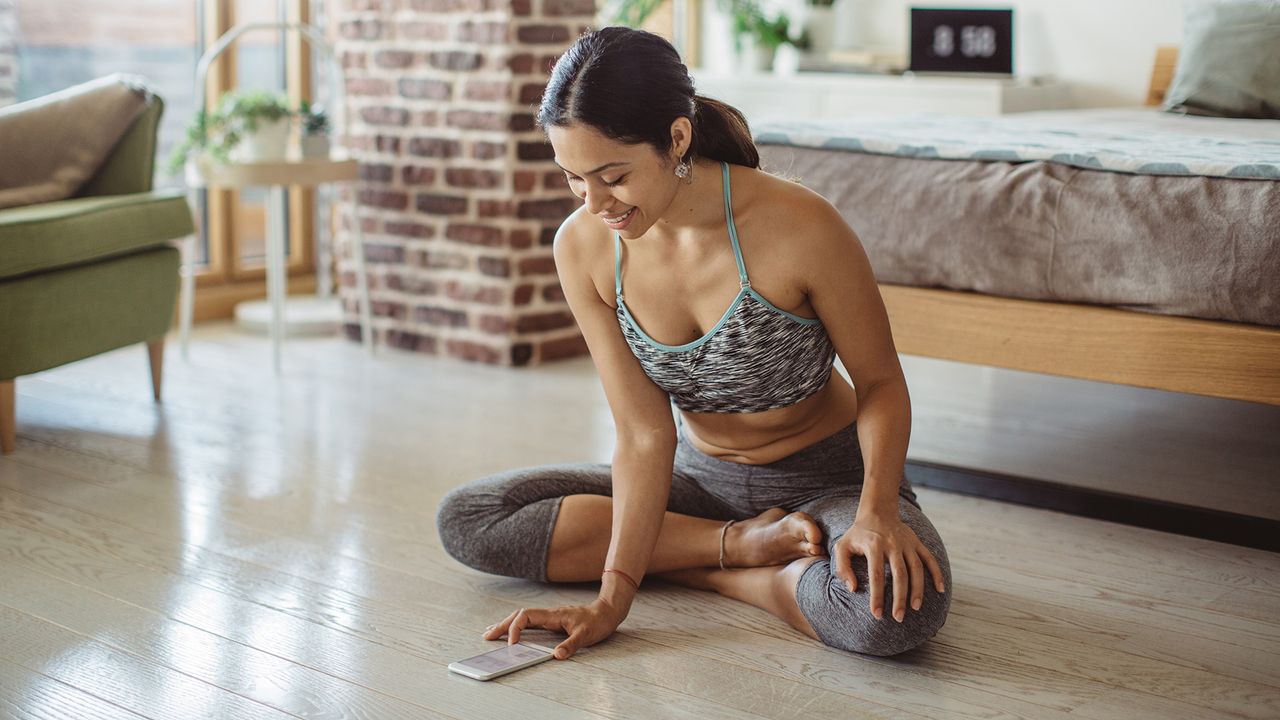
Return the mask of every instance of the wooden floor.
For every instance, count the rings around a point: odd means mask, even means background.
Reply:
[[[442,551],[433,523],[435,505],[447,490],[479,475],[536,463],[609,459],[612,440],[610,416],[588,358],[517,371],[384,350],[373,357],[340,340],[294,340],[288,344],[284,378],[271,377],[268,343],[217,325],[197,329],[189,364],[170,345],[163,406],[152,405],[142,345],[17,381],[18,452],[0,459],[0,717],[652,718],[1143,718],[1280,717],[1280,558],[1273,554],[928,490],[920,499],[948,545],[954,573],[952,613],[937,638],[912,654],[892,659],[862,657],[826,648],[761,610],[709,593],[648,581],[619,633],[593,648],[485,684],[447,672],[448,663],[500,645],[479,639],[482,629],[519,607],[584,602],[595,596],[594,585],[547,585],[490,576],[461,567]],[[947,435],[933,420],[924,365],[910,366],[918,431],[936,447]]]

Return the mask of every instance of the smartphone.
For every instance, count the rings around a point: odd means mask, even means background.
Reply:
[[[486,681],[552,659],[554,649],[524,642],[519,642],[466,659],[454,662],[448,666],[448,670],[479,680]]]

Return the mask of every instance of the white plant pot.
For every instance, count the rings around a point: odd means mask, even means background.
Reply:
[[[327,158],[330,154],[330,138],[326,135],[304,135],[301,139],[301,153],[303,158]]]
[[[793,45],[785,44],[777,48],[773,59],[772,70],[775,75],[787,76],[794,75],[798,72],[801,60],[801,51]]]
[[[255,131],[245,133],[233,153],[234,159],[243,162],[256,162],[282,160],[287,156],[290,123],[287,117],[272,121],[260,121]]]
[[[739,56],[740,69],[744,74],[767,73],[772,71],[775,54],[774,48],[760,45],[749,37],[742,37],[741,42],[741,52]]]

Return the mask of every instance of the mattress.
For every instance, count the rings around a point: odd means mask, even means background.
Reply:
[[[1176,116],[1149,110],[1028,113],[998,118],[903,118],[877,130],[876,121],[761,125],[755,129],[763,169],[798,181],[829,199],[859,235],[880,282],[968,291],[1017,298],[1103,305],[1146,312],[1280,327],[1280,179],[1280,126],[1280,122],[1229,120]],[[985,131],[965,133],[959,129],[977,120]],[[945,127],[924,128],[936,119]]]

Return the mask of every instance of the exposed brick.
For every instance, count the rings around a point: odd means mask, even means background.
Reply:
[[[491,285],[480,285],[452,280],[445,283],[445,294],[452,299],[464,302],[471,302],[489,305],[501,305],[505,298],[505,292],[503,287]]]
[[[562,198],[553,200],[532,200],[519,202],[517,208],[517,217],[524,219],[562,220],[577,209],[581,203],[577,200],[572,198]]]
[[[453,127],[468,129],[493,130],[505,130],[508,123],[508,114],[501,112],[486,112],[470,110],[451,110],[446,113],[446,125]]]
[[[382,38],[385,29],[383,23],[376,19],[358,19],[340,23],[340,33],[343,38],[354,40],[372,40]]]
[[[543,188],[550,190],[569,190],[568,179],[562,171],[552,171],[544,174],[543,179]]]
[[[425,111],[420,111],[412,113],[412,124],[417,128],[424,128],[435,127],[439,125],[439,113],[434,110],[429,110]]]
[[[542,291],[542,296],[544,300],[552,303],[563,302],[566,300],[562,286],[558,283],[545,286]]]
[[[406,109],[384,106],[360,108],[360,116],[363,121],[371,125],[407,126],[409,118],[409,113]]]
[[[370,188],[364,188],[359,191],[359,202],[363,205],[395,210],[405,210],[408,206],[408,195],[403,192]]]
[[[415,206],[418,211],[423,213],[444,215],[461,214],[467,212],[467,198],[463,197],[423,193],[419,193],[416,197]]]
[[[445,231],[445,237],[450,240],[476,245],[480,245],[496,247],[503,245],[503,233],[501,229],[492,226],[467,223],[450,223]]]
[[[414,138],[410,140],[408,151],[410,155],[429,157],[450,158],[458,156],[461,152],[461,144],[456,140],[433,138]]]
[[[550,160],[554,158],[554,150],[550,144],[546,142],[519,142],[517,148],[517,159],[527,161],[535,161]]]
[[[543,341],[538,344],[539,362],[545,362],[562,358],[577,357],[589,354],[589,349],[583,336],[579,335],[572,337]]]
[[[526,305],[530,303],[535,289],[534,285],[525,283],[516,287],[513,296],[514,305]]]
[[[526,113],[513,113],[509,119],[508,129],[514,132],[525,132],[534,130],[536,127],[536,120],[534,115]]]
[[[560,56],[559,54],[550,54],[548,55],[544,55],[537,61],[536,66],[541,74],[549,74],[556,64]]]
[[[348,50],[344,50],[340,55],[340,63],[344,69],[365,69],[367,66],[367,53]]]
[[[511,83],[503,81],[470,81],[465,85],[464,98],[482,101],[494,101],[505,100],[509,97],[511,89]]]
[[[496,44],[508,42],[508,24],[504,22],[463,22],[457,28],[456,39],[462,42],[470,42],[484,44]]]
[[[386,335],[385,342],[389,347],[433,354],[438,353],[438,340],[434,337],[419,334],[395,329],[388,329]],[[355,325],[356,335],[350,339],[359,340],[359,326]]]
[[[509,217],[513,214],[513,202],[505,199],[495,200],[478,199],[476,204],[477,216],[482,218]]]
[[[393,175],[393,169],[391,165],[382,163],[362,163],[359,167],[359,175],[361,180],[375,182],[391,182]]]
[[[447,168],[445,172],[446,185],[467,188],[493,188],[501,186],[504,178],[503,174],[494,171],[471,168]]]
[[[445,40],[448,36],[450,27],[448,23],[423,21],[406,21],[397,23],[397,30],[404,38],[418,40]]]
[[[568,42],[571,36],[569,28],[564,25],[537,24],[521,25],[517,30],[517,39],[520,43],[531,44],[559,44]]]
[[[542,97],[546,87],[545,81],[537,83],[527,83],[522,85],[519,92],[518,102],[522,104],[538,104]]]
[[[517,343],[511,347],[510,351],[511,355],[511,362],[513,366],[523,366],[529,364],[533,355],[534,349],[532,343]]]
[[[431,269],[464,269],[469,266],[470,260],[466,255],[461,253],[441,250],[425,250],[411,253],[411,259],[416,266]]]
[[[445,342],[446,355],[469,361],[493,364],[500,364],[503,355],[494,348],[474,342],[455,339],[450,339]]]
[[[385,223],[385,233],[389,235],[417,239],[427,239],[436,236],[436,230],[433,226],[421,223],[404,221],[389,221]]]
[[[554,258],[550,257],[533,257],[521,259],[518,266],[519,274],[521,276],[545,274],[556,274],[556,269]]]
[[[534,56],[529,53],[519,53],[509,57],[507,61],[508,68],[515,73],[524,74],[532,72],[534,65]]]
[[[478,159],[497,159],[506,157],[508,147],[506,143],[477,141],[472,145],[472,157]]]
[[[436,296],[440,294],[440,287],[438,282],[433,279],[416,275],[407,275],[400,273],[392,273],[387,276],[386,288],[418,296]]]
[[[434,68],[455,71],[468,71],[480,68],[484,60],[483,55],[474,52],[454,51],[436,51],[428,54],[426,58],[428,63]]]
[[[456,310],[434,306],[417,306],[413,312],[413,318],[415,322],[433,325],[451,327],[469,327],[468,314],[464,311]]]
[[[375,78],[351,78],[346,81],[346,94],[353,96],[389,96],[392,92],[392,87],[389,81]]]
[[[539,236],[539,245],[544,246],[552,246],[558,228],[549,226],[542,229]]]
[[[371,301],[370,305],[371,309],[371,314],[376,317],[387,317],[399,320],[406,319],[408,312],[407,306],[402,302],[376,301]]]
[[[528,171],[516,171],[513,175],[513,189],[517,192],[529,192],[536,186],[537,176],[534,172]]]
[[[407,165],[402,168],[401,175],[402,183],[406,185],[429,185],[435,182],[437,171],[435,167],[416,165]]]
[[[530,231],[522,229],[512,229],[508,235],[508,245],[514,249],[525,249],[533,246],[533,235]]]
[[[493,334],[506,334],[510,331],[513,324],[511,320],[503,316],[488,314],[483,314],[479,316],[478,326],[481,331]]]
[[[526,315],[516,318],[515,329],[517,333],[538,332],[574,326],[575,321],[571,313],[564,311],[553,311],[555,312],[539,313]]]
[[[401,69],[409,67],[413,64],[415,56],[414,52],[401,50],[383,50],[375,53],[374,58],[375,65],[382,68]]]
[[[450,99],[451,93],[451,87],[449,83],[439,80],[403,78],[398,81],[398,92],[406,98],[419,99],[446,100]]]
[[[405,255],[404,248],[398,245],[391,245],[371,243],[364,243],[364,252],[367,263],[403,263]]]
[[[592,17],[596,12],[596,0],[543,0],[542,5],[543,14],[550,17],[567,16],[583,16]]]
[[[395,136],[381,135],[377,135],[374,139],[375,149],[379,152],[394,154],[399,154],[401,150],[401,139]]]
[[[532,4],[531,0],[511,0],[511,10],[513,15],[519,17],[526,17],[532,15]]]
[[[505,258],[501,258],[485,257],[483,256],[477,259],[477,268],[483,274],[496,277],[508,277],[510,274],[510,261]]]

